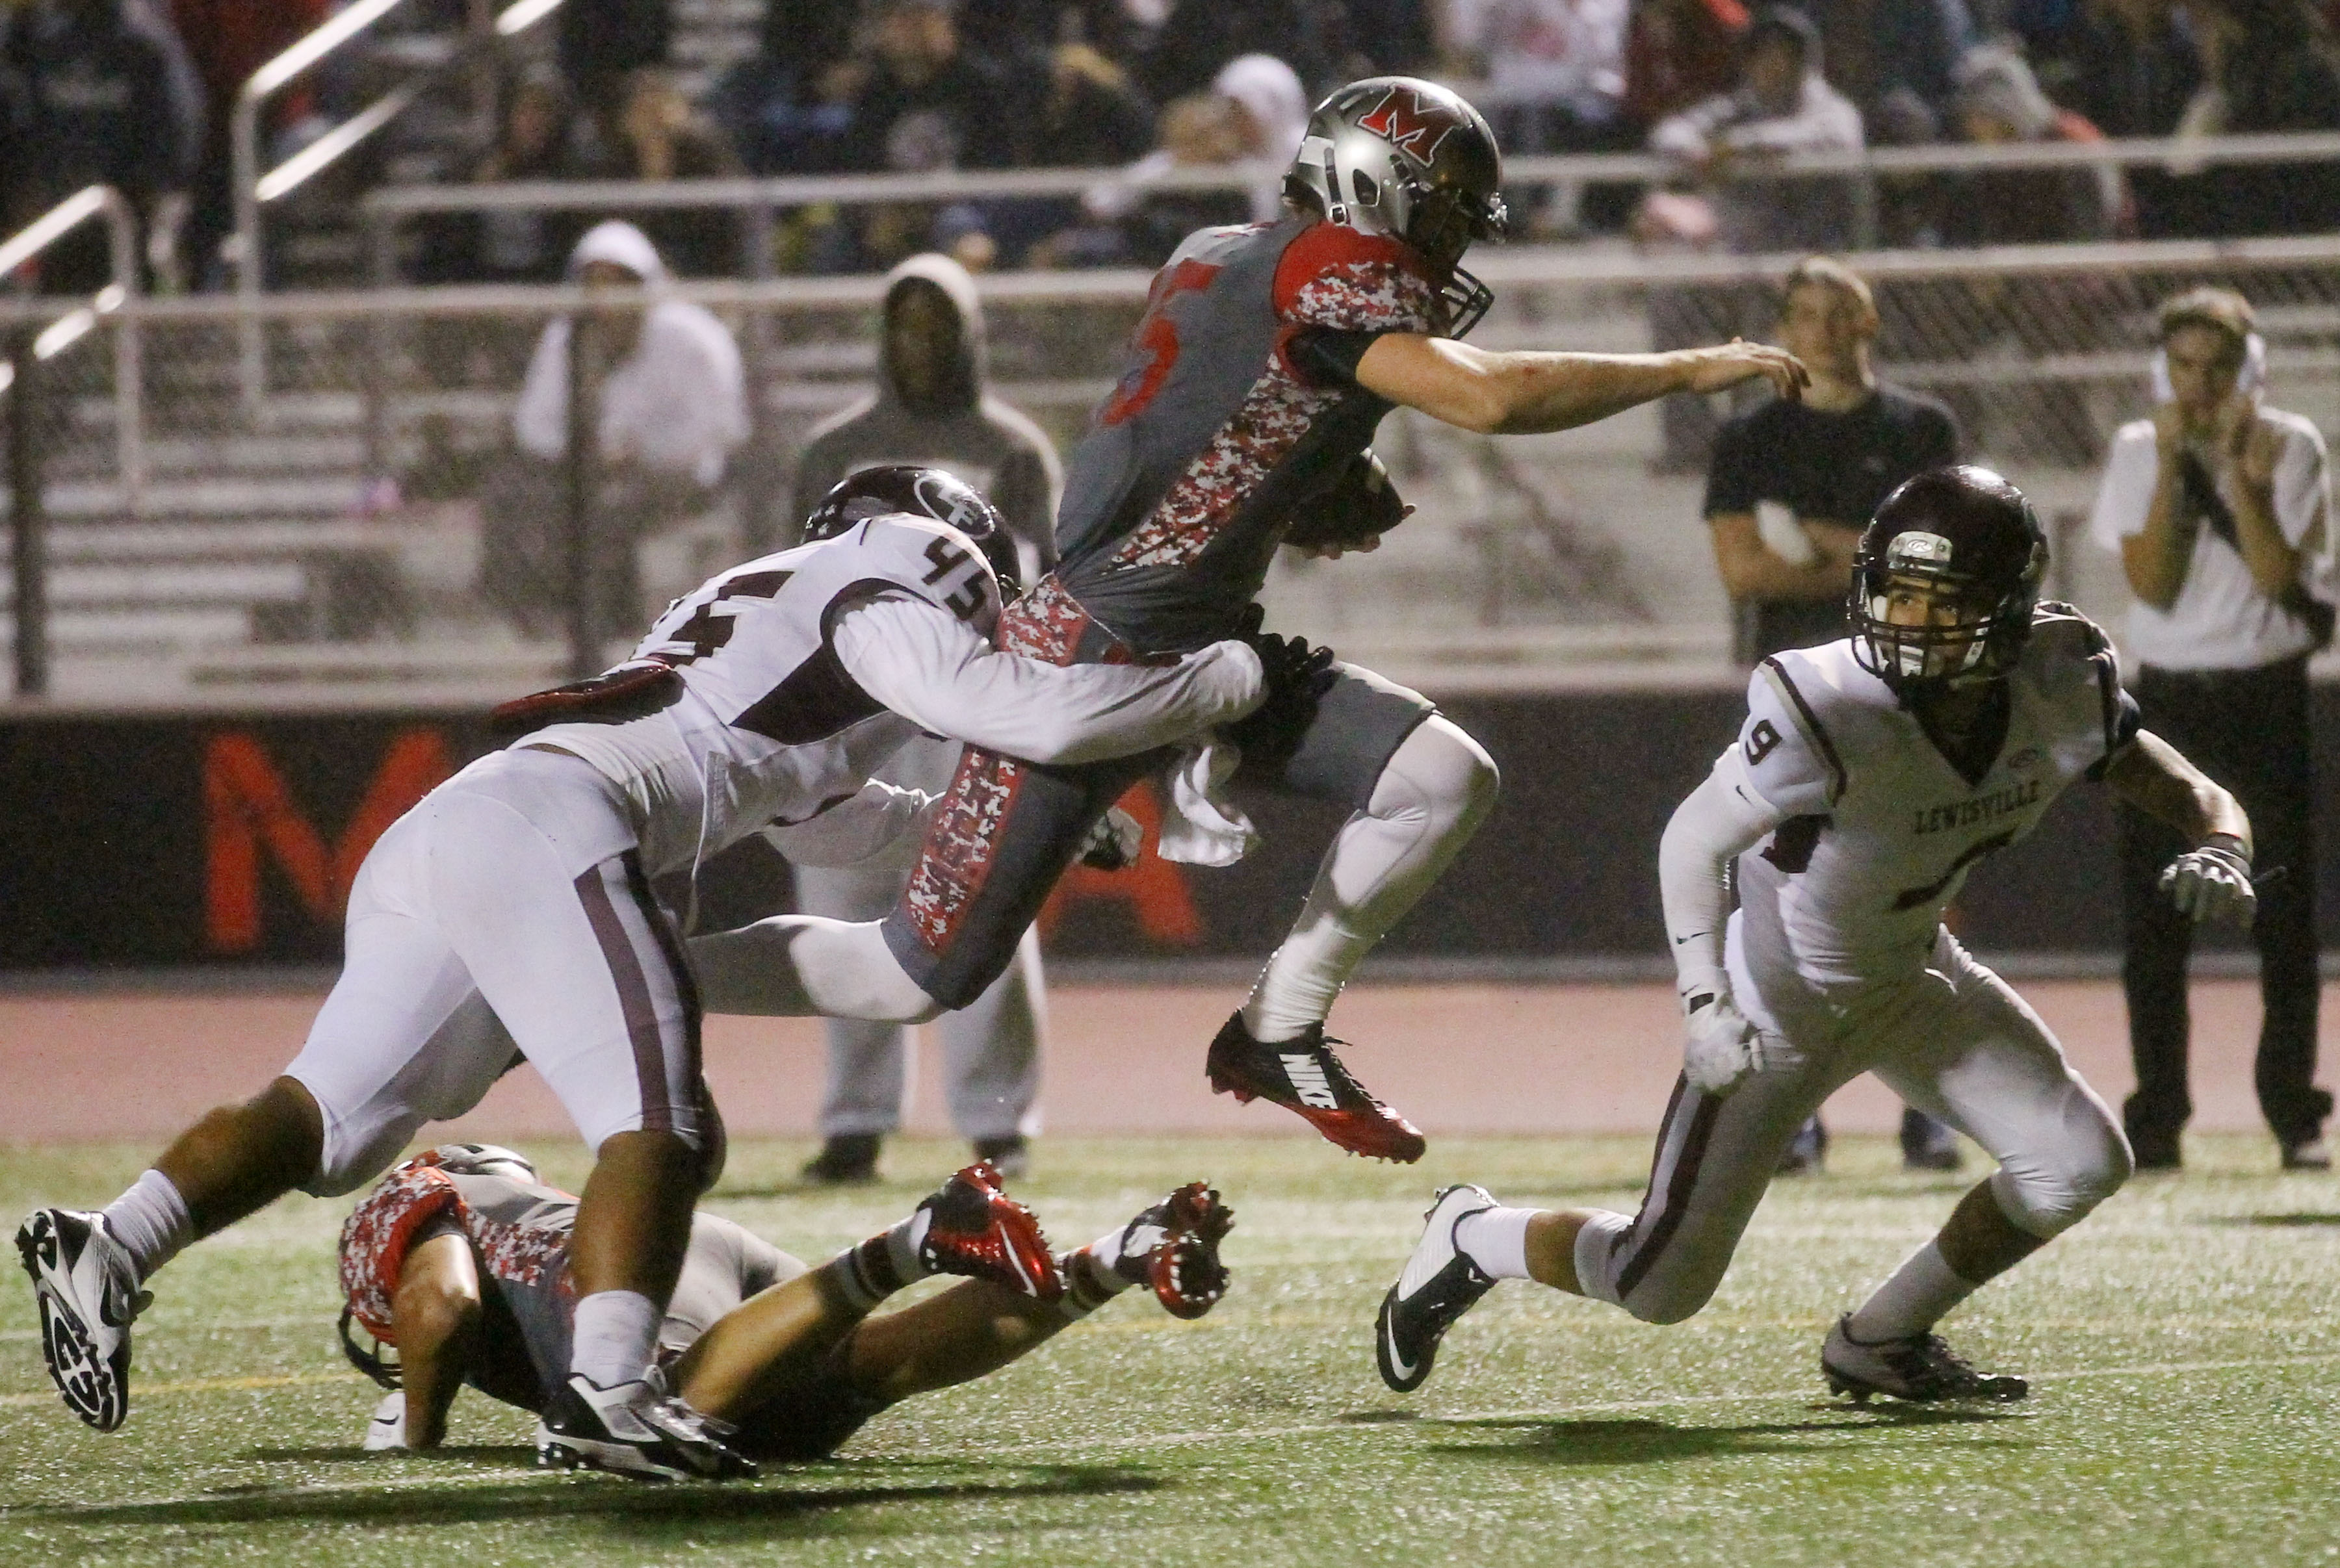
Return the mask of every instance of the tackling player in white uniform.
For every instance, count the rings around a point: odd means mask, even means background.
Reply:
[[[2022,1378],[1978,1375],[1931,1332],[1935,1322],[1976,1289],[2080,1219],[2127,1178],[2132,1159],[2117,1119],[2070,1068],[2040,1019],[1940,924],[1972,864],[2029,831],[2067,784],[2097,778],[2197,844],[2166,872],[2162,885],[2196,919],[2252,912],[2249,823],[2233,798],[2138,724],[2105,634],[2075,610],[2036,602],[2047,545],[2027,501],[2000,476],[1968,466],[1921,473],[1884,500],[1860,542],[1850,607],[1854,637],[1766,660],[1754,675],[1740,737],[1672,816],[1660,851],[1664,909],[1688,1023],[1685,1056],[1639,1215],[1507,1208],[1477,1186],[1447,1188],[1380,1315],[1375,1351],[1384,1380],[1402,1391],[1422,1383],[1444,1330],[1500,1278],[1524,1278],[1620,1305],[1645,1322],[1676,1323],[1703,1307],[1718,1284],[1790,1136],[1837,1088],[1864,1071],[1982,1145],[1998,1169],[1965,1196],[1941,1231],[1828,1335],[1821,1364],[1833,1392],[1915,1400],[2023,1397]],[[1728,908],[1734,865],[1740,908]]]
[[[912,823],[923,799],[868,783],[870,771],[921,729],[1040,763],[1079,763],[1159,747],[1250,713],[1263,695],[1260,656],[1234,641],[1156,666],[1052,666],[992,649],[1002,588],[983,547],[1006,538],[979,495],[939,470],[889,470],[838,487],[840,536],[736,567],[668,607],[628,662],[604,676],[508,705],[498,715],[530,732],[447,780],[385,832],[359,870],[348,904],[344,967],[300,1055],[262,1095],[203,1118],[103,1214],[46,1208],[27,1218],[16,1238],[40,1306],[48,1367],[68,1405],[102,1431],[127,1415],[128,1329],[146,1278],[181,1249],[296,1188],[322,1197],[351,1191],[389,1165],[423,1121],[461,1114],[514,1062],[513,1043],[560,1098],[598,1159],[580,1202],[571,1265],[578,1300],[571,1376],[547,1405],[539,1444],[622,1467],[628,1451],[693,1466],[706,1457],[699,1429],[666,1420],[641,1376],[683,1254],[692,1201],[720,1165],[720,1125],[699,1074],[700,998],[676,928],[649,885],[769,826],[783,852],[848,860]]]

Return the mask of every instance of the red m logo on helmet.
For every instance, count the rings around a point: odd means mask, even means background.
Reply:
[[[1446,134],[1464,123],[1454,108],[1434,100],[1426,101],[1410,88],[1393,88],[1373,111],[1358,122],[1360,127],[1383,137],[1425,165],[1431,163]]]

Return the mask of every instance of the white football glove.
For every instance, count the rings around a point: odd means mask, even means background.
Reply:
[[[2256,917],[2256,893],[2252,884],[2250,863],[2233,836],[2219,833],[2201,846],[2176,857],[2163,872],[2158,883],[2161,892],[2198,925],[2231,915],[2241,927],[2249,928]]]
[[[371,1416],[362,1439],[362,1448],[367,1451],[402,1449],[406,1446],[404,1395],[402,1390],[392,1390],[378,1404]]]
[[[1768,1038],[1740,1011],[1728,993],[1709,993],[1688,1013],[1683,1072],[1692,1086],[1716,1097],[1730,1095],[1750,1074],[1790,1069],[1800,1060],[1780,1039]]]
[[[1133,815],[1115,805],[1091,829],[1078,857],[1083,865],[1109,872],[1124,870],[1136,863],[1143,848],[1143,827]]]

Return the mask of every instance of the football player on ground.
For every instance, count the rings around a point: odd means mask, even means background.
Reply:
[[[2037,603],[2047,544],[2022,494],[1994,472],[1959,466],[1913,477],[1883,502],[1859,541],[1847,640],[1767,658],[1755,672],[1740,738],[1672,816],[1660,848],[1663,904],[1688,1023],[1684,1070],[1665,1116],[1641,1212],[1508,1208],[1478,1186],[1446,1188],[1379,1317],[1375,1351],[1384,1380],[1403,1392],[1423,1381],[1446,1328],[1500,1279],[1522,1278],[1619,1305],[1644,1322],[1677,1323],[1710,1300],[1793,1131],[1840,1085],[1865,1071],[1983,1146],[1998,1169],[1963,1197],[1940,1231],[1827,1335],[1820,1361],[1831,1391],[1917,1401],[2022,1398],[2023,1378],[1978,1374],[1931,1331],[1958,1303],[2086,1216],[2127,1178],[2133,1162],[2117,1119],[2073,1070],[2040,1018],[1943,929],[1940,917],[1974,863],[2027,833],[2075,778],[2099,779],[2195,844],[2164,871],[2161,886],[2195,920],[2253,914],[2250,823],[2234,798],[2138,723],[2106,635],[2068,606]],[[1734,864],[1740,907],[1727,913]]]
[[[993,649],[989,638],[1014,557],[987,502],[938,469],[873,469],[840,484],[812,524],[817,542],[732,568],[668,607],[629,661],[604,676],[510,704],[499,715],[527,734],[445,782],[385,832],[358,872],[349,902],[344,968],[298,1058],[255,1100],[204,1117],[102,1214],[45,1208],[25,1219],[16,1242],[38,1298],[50,1373],[69,1406],[102,1431],[128,1414],[129,1327],[146,1280],[175,1254],[295,1188],[323,1197],[352,1190],[387,1167],[423,1122],[461,1114],[514,1062],[513,1042],[560,1098],[598,1159],[577,1214],[575,1346],[540,1435],[546,1445],[630,1445],[651,1464],[699,1452],[699,1430],[666,1421],[641,1376],[684,1250],[691,1204],[720,1164],[720,1126],[699,1074],[700,999],[673,922],[649,886],[768,826],[781,853],[838,863],[867,853],[914,820],[926,797],[868,783],[871,771],[921,729],[1041,764],[1077,764],[1161,746],[1248,714],[1262,699],[1261,656],[1234,641],[1154,665],[1058,666]]]
[[[1125,375],[1069,461],[1058,523],[1059,567],[1001,617],[1000,646],[1063,666],[1166,656],[1226,636],[1242,625],[1280,542],[1323,550],[1370,549],[1403,511],[1366,449],[1382,417],[1401,404],[1473,432],[1525,433],[1568,429],[1674,391],[1711,392],[1759,376],[1794,397],[1805,375],[1783,350],[1748,344],[1636,355],[1482,351],[1458,341],[1488,307],[1490,292],[1458,264],[1470,244],[1504,233],[1499,153],[1485,120],[1453,92],[1410,77],[1376,77],[1337,90],[1315,110],[1285,183],[1287,213],[1274,222],[1195,233],[1156,276]],[[1327,665],[1311,718],[1294,743],[1243,755],[1240,781],[1349,808],[1292,932],[1208,1050],[1213,1089],[1287,1106],[1347,1150],[1408,1162],[1421,1156],[1422,1134],[1367,1092],[1334,1053],[1324,1026],[1335,997],[1366,953],[1450,863],[1493,804],[1497,771],[1481,747],[1420,695],[1349,665]],[[979,747],[966,754],[902,898],[885,921],[849,924],[787,916],[718,940],[773,989],[762,1011],[917,1021],[969,1002],[999,973],[1094,822],[1161,757],[1052,768]],[[1196,858],[1221,864],[1242,853],[1225,840]]]
[[[658,1383],[672,1391],[671,1417],[719,1437],[723,1455],[704,1467],[646,1466],[583,1437],[560,1439],[546,1460],[671,1479],[754,1474],[756,1460],[807,1461],[828,1455],[869,1417],[907,1397],[982,1376],[1025,1355],[1116,1294],[1143,1284],[1176,1317],[1200,1317],[1224,1295],[1228,1278],[1216,1253],[1234,1215],[1204,1182],[1182,1187],[1084,1249],[1053,1257],[1032,1213],[1005,1194],[987,1163],[963,1169],[899,1223],[811,1269],[733,1222],[704,1212],[692,1214],[682,1271],[658,1331]],[[510,1149],[451,1144],[400,1165],[352,1212],[341,1236],[342,1337],[352,1361],[391,1390],[367,1428],[365,1447],[429,1449],[442,1442],[449,1407],[464,1384],[529,1411],[546,1411],[566,1378],[575,1308],[565,1281],[579,1200],[537,1182],[534,1169]],[[942,1273],[968,1277],[900,1311],[870,1317],[878,1304],[911,1282]],[[394,1365],[352,1336],[352,1321],[399,1353]]]

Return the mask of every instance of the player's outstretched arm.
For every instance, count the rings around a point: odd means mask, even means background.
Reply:
[[[435,1237],[408,1249],[392,1305],[405,1399],[405,1446],[411,1449],[436,1448],[444,1439],[447,1415],[477,1350],[481,1316],[481,1286],[468,1236],[450,1234]]]
[[[1053,665],[994,649],[977,633],[937,606],[904,596],[887,596],[848,609],[837,621],[833,640],[840,662],[869,695],[929,731],[1002,754],[1046,764],[1080,764],[1142,752],[1182,741],[1246,715],[1264,700],[1264,672],[1258,654],[1240,641],[1220,641],[1167,665]]]
[[[1648,354],[1609,354],[1490,350],[1446,339],[1392,331],[1378,337],[1357,362],[1355,381],[1375,394],[1467,430],[1489,434],[1530,434],[1561,430],[1592,422],[1672,392],[1715,392],[1760,376],[1782,397],[1798,398],[1810,380],[1801,362],[1782,349],[1735,340],[1724,345]]]
[[[2255,918],[2256,895],[2252,878],[2253,850],[2250,822],[2239,802],[2173,747],[2151,732],[2140,731],[2107,762],[2104,776],[2116,793],[2136,808],[2167,823],[2192,845],[2165,869],[2159,881],[2160,891],[2197,923],[2229,916],[2246,928]]]

